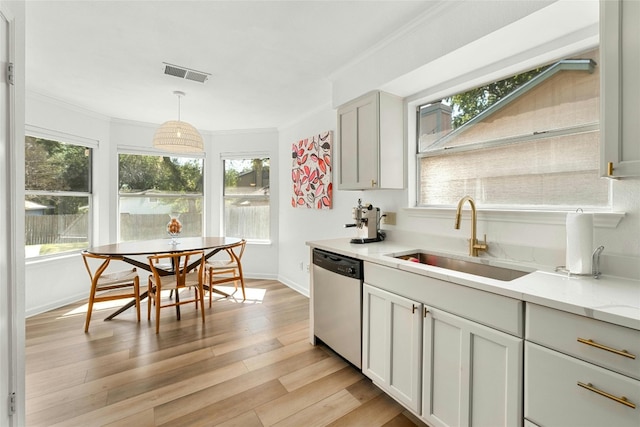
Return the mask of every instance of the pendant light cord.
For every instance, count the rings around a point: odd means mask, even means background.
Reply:
[[[180,91],[176,91],[172,92],[178,97],[178,121],[180,121],[180,117],[181,111],[180,112],[181,106],[181,97],[186,95],[184,92]]]
[[[179,94],[177,95],[178,99],[178,121],[180,121],[180,113],[181,113],[180,109],[181,105],[180,101],[181,95]]]

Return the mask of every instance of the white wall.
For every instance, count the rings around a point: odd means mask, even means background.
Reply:
[[[560,2],[481,2],[474,6],[466,3],[442,5],[416,20],[409,28],[348,64],[332,76],[334,107],[373,89],[385,90],[407,98],[407,111],[414,111],[415,106],[508,74],[524,70],[541,62],[555,60],[566,54],[594,47],[598,41],[598,2],[593,0]],[[281,203],[281,216],[279,277],[284,283],[308,293],[310,276],[299,268],[300,262],[308,262],[308,250],[302,242],[324,238],[351,237],[349,231],[340,228],[350,217],[350,209],[359,197],[386,211],[397,211],[397,226],[386,226],[389,240],[400,240],[419,249],[443,250],[466,254],[469,229],[467,212],[461,230],[454,230],[455,209],[410,209],[415,203],[415,149],[415,121],[409,113],[407,119],[408,151],[408,189],[398,191],[334,192],[334,208],[332,212],[312,211],[301,212],[290,207],[285,184]],[[481,211],[479,215],[479,235],[486,233],[490,247],[489,256],[550,269],[565,264],[565,212],[522,213]],[[597,217],[593,243],[605,246],[602,267],[604,273],[640,278],[640,180],[612,181],[612,212],[626,212],[619,224],[607,222],[607,216]],[[336,126],[335,110],[328,106],[324,110],[280,132],[280,158],[289,158],[291,142]],[[280,172],[283,180],[289,180],[287,167]],[[453,26],[466,30],[452,33],[446,29]],[[323,227],[309,226],[321,222]]]
[[[371,203],[385,211],[397,211],[406,205],[406,191],[381,190],[377,191],[343,191],[336,189],[336,172],[339,168],[339,159],[336,154],[336,111],[327,105],[324,109],[287,128],[280,129],[279,157],[290,163],[282,165],[280,172],[281,191],[280,204],[280,218],[278,280],[308,296],[309,292],[309,277],[310,252],[307,241],[335,238],[356,238],[355,229],[343,227],[348,223],[352,223],[352,208],[356,206],[359,198],[364,203]],[[322,210],[291,207],[292,188],[291,172],[292,168],[291,159],[292,144],[302,139],[319,134],[328,130],[333,131],[333,180],[334,186],[332,210]]]
[[[513,73],[539,64],[535,58],[539,55],[549,55],[559,58],[555,50],[559,44],[579,46],[590,39],[597,41],[598,29],[598,0],[525,1],[507,0],[508,1],[439,2],[409,23],[395,34],[353,60],[331,76],[333,91],[333,106],[336,107],[372,89],[381,89],[406,97],[432,86],[443,84],[447,86],[470,83],[473,77],[468,74],[472,70],[483,69],[486,75],[490,72],[504,73],[506,67],[515,67]]]
[[[351,220],[351,207],[356,205],[358,197],[361,197],[362,192],[343,192],[335,191],[336,152],[335,147],[336,113],[328,106],[321,111],[286,129],[280,129],[278,158],[287,160],[280,169],[279,176],[281,196],[279,201],[280,217],[279,247],[278,280],[306,295],[309,291],[309,275],[308,268],[310,261],[309,248],[305,245],[306,241],[333,237],[352,236],[353,232],[343,226]],[[333,178],[334,188],[332,209],[323,210],[291,207],[292,189],[292,145],[302,139],[316,135],[329,130],[333,132],[334,147],[332,156],[333,160]]]

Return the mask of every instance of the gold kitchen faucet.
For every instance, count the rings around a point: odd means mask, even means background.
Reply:
[[[484,240],[481,244],[476,238],[477,220],[477,214],[474,200],[469,196],[465,196],[458,202],[456,214],[455,224],[454,228],[459,230],[460,226],[462,207],[467,200],[469,202],[471,209],[471,237],[469,241],[469,256],[477,257],[479,251],[486,251],[488,247],[486,240],[486,233],[484,236]]]

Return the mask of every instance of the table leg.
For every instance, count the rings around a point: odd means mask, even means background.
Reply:
[[[176,304],[175,309],[176,307],[176,312],[177,320],[180,320],[181,318],[180,314],[179,297],[179,292],[177,288],[175,293],[176,299]]]
[[[222,295],[225,297],[231,297],[232,295],[217,289],[213,287],[211,287],[211,291],[209,288],[210,288],[209,285],[205,284],[204,283],[203,287],[206,291],[210,291]]]
[[[135,300],[129,302],[115,312],[110,315],[103,320],[105,321],[109,321],[111,320],[118,315],[132,307],[135,306]],[[143,299],[147,298],[148,294],[148,291],[144,291],[140,296],[141,303]]]

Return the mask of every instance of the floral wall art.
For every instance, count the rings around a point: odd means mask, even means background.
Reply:
[[[300,140],[292,145],[292,173],[293,191],[291,203],[294,208],[331,209],[332,205],[332,132],[329,131]]]

